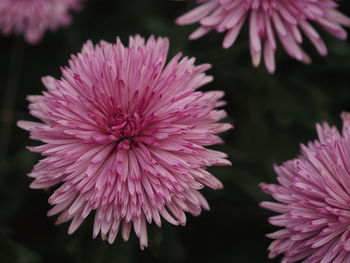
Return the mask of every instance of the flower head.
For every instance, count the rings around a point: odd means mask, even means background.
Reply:
[[[52,215],[60,213],[57,224],[72,220],[68,233],[73,233],[93,210],[95,215],[93,235],[95,238],[100,232],[103,239],[113,243],[120,228],[124,240],[128,239],[132,226],[140,240],[141,248],[147,246],[147,229],[146,222],[161,225],[161,217],[173,224],[186,225],[185,211],[198,216],[202,209],[209,209],[207,202],[199,191],[205,185],[215,189],[221,188],[222,184],[205,169],[213,165],[230,165],[225,153],[203,147],[222,142],[216,134],[230,129],[232,125],[216,122],[226,116],[226,111],[215,109],[225,103],[219,99],[224,95],[221,91],[201,92],[195,90],[211,81],[212,77],[204,74],[211,66],[207,64],[194,66],[195,59],[177,55],[167,63],[168,39],[151,37],[147,40],[137,36],[130,38],[129,47],[125,47],[118,39],[114,45],[103,41],[95,47],[89,40],[84,46],[80,54],[72,56],[68,66],[62,69],[63,77],[59,80],[49,77],[42,78],[47,90],[40,96],[29,96],[31,114],[40,119],[43,123],[22,121],[17,124],[30,132],[33,139],[40,140],[44,145],[30,148],[33,152],[38,152],[45,156],[34,168],[29,176],[35,178],[31,185],[32,188],[48,188],[55,185],[59,186],[49,199],[49,203],[55,206],[47,214]]]
[[[349,210],[350,202],[350,113],[342,113],[343,129],[341,134],[336,127],[330,126],[326,123],[317,126],[319,140],[307,145],[301,145],[302,155],[296,159],[275,167],[279,185],[261,183],[261,188],[279,202],[262,202],[260,206],[281,214],[270,218],[269,222],[273,225],[284,228],[267,236],[276,240],[272,242],[269,248],[271,257],[284,254],[282,262],[289,263],[305,259],[303,262],[330,262],[337,263],[350,262],[350,214]]]
[[[10,34],[23,35],[27,42],[31,44],[36,44],[41,40],[46,30],[56,31],[61,26],[68,26],[71,22],[70,10],[76,11],[80,9],[80,3],[84,0],[0,0],[0,31],[5,35]]]
[[[317,24],[336,37],[342,39],[347,39],[347,33],[341,26],[350,26],[350,18],[349,18],[337,11],[337,4],[332,0],[219,0],[197,0],[199,6],[182,16],[176,20],[177,24],[184,25],[199,22],[200,26],[197,30],[190,35],[190,39],[196,39],[204,35],[213,29],[219,32],[226,32],[223,44],[223,48],[228,48],[233,45],[245,21],[249,19],[249,26],[250,48],[253,66],[259,66],[263,54],[264,60],[267,70],[272,74],[275,70],[275,52],[277,48],[276,35],[282,44],[286,52],[293,58],[308,64],[311,60],[301,47],[303,40],[302,32],[309,39],[321,55],[325,56],[327,53],[327,49],[321,37],[310,23]]]

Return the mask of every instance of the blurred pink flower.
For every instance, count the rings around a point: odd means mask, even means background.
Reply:
[[[245,21],[249,20],[250,51],[253,65],[257,67],[260,64],[262,53],[263,55],[266,68],[272,74],[275,70],[275,52],[277,48],[276,39],[276,34],[285,50],[291,57],[305,63],[310,63],[311,60],[301,47],[303,41],[302,32],[309,39],[321,55],[327,55],[327,49],[321,37],[309,22],[311,21],[317,24],[336,37],[342,39],[347,39],[347,33],[341,26],[350,26],[350,19],[337,10],[338,5],[332,0],[197,0],[199,6],[177,19],[176,24],[183,25],[199,22],[201,26],[190,35],[190,39],[196,39],[201,37],[213,29],[219,32],[226,32],[223,44],[223,48],[228,48],[233,45]]]
[[[27,42],[31,44],[36,44],[41,40],[46,30],[56,31],[61,26],[68,26],[71,22],[70,10],[78,11],[81,7],[80,3],[84,0],[0,0],[0,31],[6,35],[10,34],[23,35]]]
[[[207,202],[199,192],[205,185],[217,190],[223,185],[205,169],[209,165],[230,165],[226,154],[203,147],[222,142],[216,134],[232,128],[230,124],[217,122],[226,116],[226,111],[215,109],[225,104],[220,99],[224,94],[220,91],[201,92],[195,90],[212,81],[212,77],[204,73],[210,68],[210,64],[194,65],[195,59],[177,55],[167,63],[169,39],[151,37],[147,41],[139,36],[130,38],[129,47],[125,47],[118,39],[115,45],[103,41],[95,47],[89,40],[84,46],[80,54],[72,56],[68,66],[62,69],[63,76],[60,81],[48,76],[42,79],[47,89],[42,96],[29,96],[31,114],[40,119],[44,123],[19,121],[18,126],[31,132],[31,138],[42,141],[45,145],[29,148],[47,157],[37,164],[29,176],[35,178],[30,188],[44,189],[56,185],[60,186],[48,200],[54,206],[48,215],[61,213],[57,221],[58,225],[72,219],[68,233],[73,233],[91,212],[95,211],[93,236],[96,237],[100,232],[103,239],[108,239],[108,243],[113,243],[119,230],[127,241],[132,225],[140,241],[141,248],[147,246],[147,229],[146,222],[161,225],[161,217],[173,224],[186,225],[185,211],[198,216],[202,209],[209,209]]]
[[[260,206],[281,214],[268,219],[272,225],[283,227],[283,229],[266,236],[276,240],[272,242],[269,248],[271,258],[284,253],[282,262],[289,263],[304,260],[303,262],[341,263],[350,262],[350,131],[350,113],[342,113],[343,129],[341,134],[337,128],[326,123],[317,126],[319,141],[311,142],[307,146],[301,145],[302,155],[294,160],[288,161],[282,165],[275,168],[279,185],[261,183],[261,188],[279,202],[262,202]]]

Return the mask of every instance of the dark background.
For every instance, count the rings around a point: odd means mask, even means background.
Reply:
[[[189,9],[192,3],[166,0],[87,0],[83,12],[74,15],[74,21],[72,25],[55,33],[47,33],[40,45],[28,46],[20,37],[0,37],[0,84],[1,108],[3,119],[1,125],[1,140],[9,145],[6,151],[6,145],[1,147],[0,174],[0,262],[6,263],[63,262],[67,263],[152,262],[237,262],[241,263],[268,262],[278,262],[268,260],[266,250],[270,241],[264,235],[277,229],[267,224],[267,217],[273,214],[258,207],[260,201],[269,199],[258,187],[259,181],[274,182],[275,175],[271,165],[296,157],[300,143],[315,139],[316,135],[314,127],[316,122],[326,121],[340,125],[339,113],[350,108],[350,43],[333,38],[320,30],[329,48],[329,57],[321,58],[307,42],[304,47],[314,59],[313,64],[306,66],[289,58],[280,47],[277,53],[277,72],[273,75],[267,74],[265,68],[255,69],[251,66],[248,44],[247,28],[245,27],[234,47],[228,50],[221,49],[222,35],[214,33],[194,42],[187,41],[187,36],[196,26],[181,27],[173,24],[174,19]],[[152,34],[170,37],[171,43],[171,56],[180,51],[197,58],[198,63],[212,63],[214,68],[209,73],[215,76],[215,81],[204,88],[208,90],[217,89],[226,91],[227,108],[229,119],[235,126],[234,130],[223,134],[226,144],[217,148],[228,153],[234,165],[230,167],[218,167],[210,170],[226,185],[222,191],[203,190],[212,210],[197,217],[188,216],[187,227],[176,227],[165,223],[161,229],[149,225],[149,248],[140,252],[137,238],[133,234],[130,242],[124,243],[119,236],[113,246],[98,239],[92,240],[92,215],[72,237],[67,234],[68,224],[54,226],[55,218],[47,218],[49,192],[28,189],[30,181],[26,176],[40,156],[26,151],[25,146],[36,143],[29,140],[27,133],[14,125],[17,119],[32,119],[27,112],[26,94],[39,94],[44,88],[40,81],[41,76],[50,75],[60,78],[59,67],[67,64],[70,54],[78,52],[87,38],[97,42],[101,39],[113,42],[118,34],[125,43],[129,35],[138,33],[147,37]],[[341,10],[350,15],[350,1],[341,1]],[[3,99],[9,91],[9,99]],[[12,107],[11,96],[15,100]]]

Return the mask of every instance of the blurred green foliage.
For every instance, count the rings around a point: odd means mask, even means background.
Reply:
[[[144,36],[155,35],[168,36],[171,40],[171,56],[180,51],[186,55],[196,56],[198,63],[212,63],[214,68],[209,73],[215,76],[215,81],[204,88],[208,90],[215,89],[225,90],[226,94],[228,117],[235,125],[235,129],[223,135],[227,144],[216,147],[229,154],[234,167],[218,167],[210,169],[226,185],[223,191],[203,190],[213,210],[198,217],[188,216],[187,227],[175,227],[165,223],[161,229],[154,226],[149,227],[150,248],[140,251],[136,237],[125,243],[119,238],[113,246],[98,239],[92,240],[92,221],[90,217],[73,236],[66,235],[68,225],[54,226],[55,219],[45,216],[49,208],[47,201],[49,193],[28,189],[30,179],[25,176],[40,157],[30,152],[23,147],[34,144],[28,137],[27,133],[15,127],[15,122],[9,138],[10,148],[7,159],[1,158],[0,164],[0,262],[7,263],[59,263],[159,262],[163,263],[172,262],[269,262],[266,251],[269,241],[263,235],[276,229],[268,225],[266,218],[273,214],[258,208],[258,202],[269,198],[260,191],[258,185],[260,181],[273,182],[275,175],[272,169],[273,163],[280,163],[297,155],[299,144],[315,138],[315,122],[327,121],[339,125],[339,115],[342,110],[350,110],[350,42],[343,42],[323,34],[329,48],[329,57],[320,58],[308,43],[304,46],[314,59],[313,64],[307,66],[291,60],[280,48],[277,57],[277,71],[275,75],[268,75],[264,68],[254,69],[250,64],[247,30],[242,33],[234,47],[228,50],[221,49],[222,36],[214,33],[194,42],[187,41],[187,36],[196,26],[180,27],[173,24],[174,19],[190,7],[192,3],[166,0],[130,0],[126,1],[104,0],[87,0],[83,12],[75,15],[73,25],[56,33],[48,33],[41,45],[29,46],[23,43],[24,55],[17,69],[20,73],[14,111],[15,119],[30,119],[25,98],[27,94],[37,94],[44,90],[39,78],[46,75],[60,76],[59,67],[67,64],[70,54],[78,52],[87,38],[97,42],[101,39],[113,42],[117,35],[126,42],[130,34],[139,33]],[[0,95],[4,96],[9,75],[14,43],[23,40],[13,37],[0,37]],[[341,1],[341,10],[350,15],[350,1]]]

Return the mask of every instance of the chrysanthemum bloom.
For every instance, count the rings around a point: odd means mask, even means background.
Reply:
[[[168,39],[151,37],[147,40],[138,36],[130,38],[129,47],[125,47],[118,39],[115,45],[103,41],[94,47],[90,40],[85,44],[80,54],[72,57],[68,66],[62,69],[63,76],[60,81],[48,76],[42,79],[47,89],[42,96],[29,96],[31,114],[40,119],[44,123],[22,121],[17,124],[30,132],[32,138],[44,142],[43,146],[29,148],[47,157],[37,164],[29,175],[35,179],[31,185],[32,188],[44,189],[55,185],[59,186],[49,199],[49,203],[55,206],[49,212],[49,216],[60,213],[57,224],[72,220],[68,233],[73,233],[91,212],[95,210],[95,217],[93,233],[94,238],[100,233],[103,238],[113,243],[119,230],[127,241],[132,226],[140,240],[141,249],[147,245],[147,224],[153,221],[160,227],[162,218],[175,225],[186,225],[185,211],[198,216],[202,209],[209,209],[207,202],[199,191],[205,185],[215,189],[221,188],[222,184],[212,175],[205,168],[214,165],[230,165],[224,153],[203,147],[222,142],[216,134],[231,129],[231,124],[216,122],[226,116],[226,111],[215,109],[225,103],[219,99],[224,95],[221,91],[201,92],[195,90],[213,80],[205,73],[211,66],[207,64],[194,66],[195,59],[177,55],[166,65],[169,44]]]
[[[303,262],[341,263],[350,262],[350,137],[350,113],[342,113],[343,127],[341,134],[337,128],[325,123],[317,126],[319,140],[307,145],[301,145],[302,156],[275,167],[279,185],[261,183],[261,188],[279,202],[262,202],[260,206],[281,214],[270,218],[269,222],[273,225],[284,228],[267,236],[274,239],[269,248],[271,258],[283,254],[282,262],[287,263],[303,260]]]
[[[286,52],[293,58],[305,63],[311,62],[310,57],[305,53],[301,47],[303,40],[302,33],[311,41],[321,55],[325,56],[327,53],[327,49],[322,39],[310,22],[317,24],[336,37],[342,39],[347,39],[347,33],[341,26],[350,26],[350,18],[349,18],[337,11],[337,4],[332,0],[197,0],[199,6],[182,16],[176,20],[177,24],[184,25],[199,22],[200,26],[197,30],[190,35],[190,39],[196,39],[201,37],[213,29],[219,32],[226,32],[223,44],[223,48],[228,48],[233,45],[245,21],[249,21],[250,50],[253,65],[257,67],[260,63],[263,54],[264,60],[267,70],[272,74],[275,70],[275,52],[277,48],[276,35],[282,44]]]
[[[80,9],[82,0],[0,0],[0,31],[6,35],[10,34],[23,35],[27,42],[31,44],[36,44],[41,40],[46,30],[56,31],[61,26],[68,26],[71,22],[70,10],[76,11]]]

